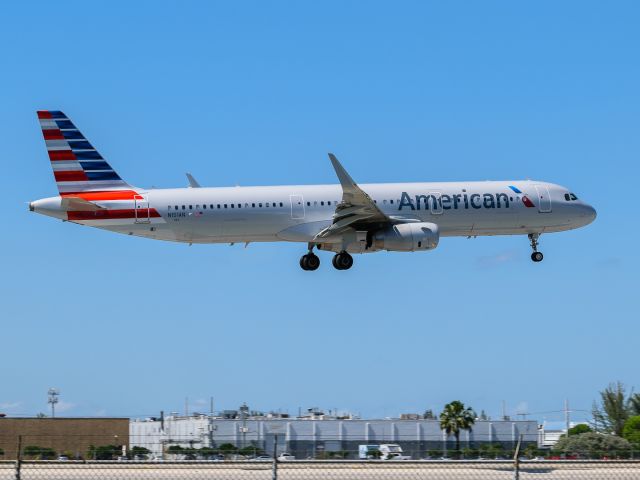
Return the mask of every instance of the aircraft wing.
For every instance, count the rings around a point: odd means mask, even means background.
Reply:
[[[332,225],[326,228],[319,233],[315,238],[325,238],[334,235],[338,235],[351,228],[367,230],[370,227],[394,223],[393,220],[382,212],[368,194],[359,187],[332,153],[329,153],[329,157],[335,170],[343,190],[342,200],[336,207]]]

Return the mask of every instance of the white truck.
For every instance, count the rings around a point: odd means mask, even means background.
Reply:
[[[374,459],[379,458],[382,460],[410,460],[411,456],[403,455],[403,451],[399,444],[381,444],[377,445],[359,445],[359,459]]]

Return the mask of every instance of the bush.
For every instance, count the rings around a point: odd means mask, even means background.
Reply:
[[[628,419],[625,423],[623,430],[623,437],[632,444],[636,447],[640,447],[640,416],[633,416]]]
[[[120,455],[122,451],[122,447],[114,445],[97,446],[90,445],[87,455],[88,458],[98,460],[113,460],[115,456]]]
[[[583,458],[588,458],[595,459],[605,457],[623,457],[629,454],[631,447],[630,443],[624,439],[613,435],[590,432],[580,434],[561,437],[554,447],[553,452]]]
[[[243,448],[239,450],[238,449],[238,453],[245,456],[260,455],[264,453],[264,451],[256,446],[250,445]]]
[[[584,433],[592,432],[592,430],[590,426],[586,424],[578,424],[568,430],[568,435],[578,435]]]
[[[228,454],[237,452],[237,447],[234,445],[230,443],[224,443],[219,446],[219,451],[224,454]]]
[[[479,453],[479,451],[475,449],[471,448],[464,448],[462,451],[462,457],[466,459],[468,459],[478,457]]]
[[[56,457],[56,452],[52,448],[30,445],[24,447],[23,452],[24,455],[35,459],[46,460],[52,459]]]

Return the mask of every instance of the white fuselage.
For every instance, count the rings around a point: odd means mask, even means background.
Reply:
[[[336,207],[342,198],[341,185],[330,185],[162,189],[138,190],[137,200],[109,200],[93,202],[107,209],[136,209],[137,218],[69,219],[75,222],[117,232],[162,240],[192,243],[270,242],[282,241],[311,242],[318,233],[331,224]],[[462,236],[536,234],[574,229],[590,223],[595,217],[595,209],[580,200],[567,200],[569,191],[560,185],[526,180],[519,181],[371,184],[359,185],[391,219],[430,222],[438,225],[441,236]],[[60,196],[34,202],[30,205],[37,212],[66,219],[60,208]]]

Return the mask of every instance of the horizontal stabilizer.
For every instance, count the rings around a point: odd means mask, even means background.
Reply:
[[[105,210],[105,208],[88,201],[81,198],[75,197],[63,197],[61,206],[63,210],[68,211],[90,211]]]

